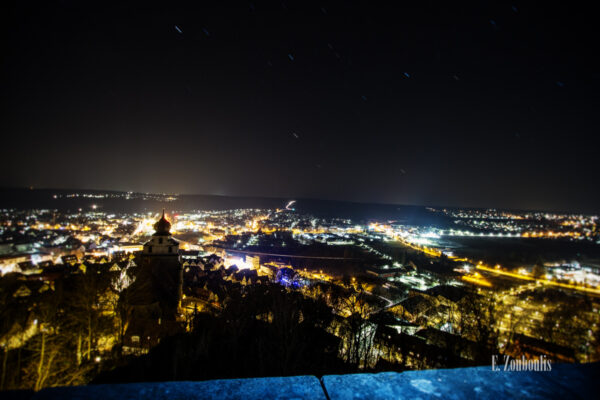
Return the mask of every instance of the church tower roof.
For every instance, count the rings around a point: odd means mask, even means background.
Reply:
[[[155,230],[154,236],[155,235],[170,235],[170,231],[171,225],[169,221],[165,218],[165,212],[163,208],[163,210],[162,216],[153,226]]]

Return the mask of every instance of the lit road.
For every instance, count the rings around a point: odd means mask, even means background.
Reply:
[[[476,265],[477,269],[495,274],[509,277],[517,279],[531,281],[535,281],[539,282],[543,284],[554,286],[581,291],[592,294],[600,296],[600,289],[590,288],[585,287],[577,285],[558,282],[551,281],[546,279],[536,279],[530,276],[512,272],[502,270],[481,265]]]
[[[231,252],[248,254],[257,255],[271,256],[280,257],[297,258],[308,259],[313,259],[336,260],[355,260],[358,258],[336,257],[314,256],[308,256],[292,255],[286,254],[268,253],[252,251],[241,250],[233,249],[223,248],[223,250]]]

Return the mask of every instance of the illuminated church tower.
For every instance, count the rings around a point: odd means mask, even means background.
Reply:
[[[145,303],[160,304],[163,319],[173,319],[177,316],[182,296],[183,270],[179,258],[179,242],[172,238],[170,231],[171,225],[166,218],[163,210],[162,216],[154,225],[155,232],[150,240],[144,244],[140,259],[141,276],[137,279],[140,292],[144,292],[143,298]]]
[[[178,258],[179,243],[171,237],[170,231],[171,225],[165,217],[164,208],[163,210],[162,217],[153,225],[155,232],[153,235],[151,240],[144,244],[142,254],[143,258],[170,257]]]

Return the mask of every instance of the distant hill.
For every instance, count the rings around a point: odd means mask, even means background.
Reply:
[[[131,193],[117,191],[93,190],[0,188],[0,207],[22,209],[45,208],[63,211],[92,210],[93,205],[100,211],[111,212],[156,212],[164,208],[171,212],[185,212],[195,210],[220,210],[250,208],[267,209],[283,209],[291,199],[278,198],[240,197],[208,195],[178,195]],[[449,222],[445,217],[427,211],[425,207],[383,204],[374,204],[312,199],[296,199],[294,206],[296,211],[326,218],[349,218],[358,223],[370,220],[392,220],[405,223],[425,225],[445,225]]]

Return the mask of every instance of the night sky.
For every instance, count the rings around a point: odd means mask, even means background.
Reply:
[[[480,2],[476,5],[457,2],[288,2],[152,2],[22,1],[2,11],[3,48],[1,70],[2,113],[0,127],[3,133],[0,185],[301,198],[305,197],[386,203],[585,211],[600,212],[598,174],[598,86],[599,70],[596,22],[592,10],[565,2],[555,8],[516,2]]]

